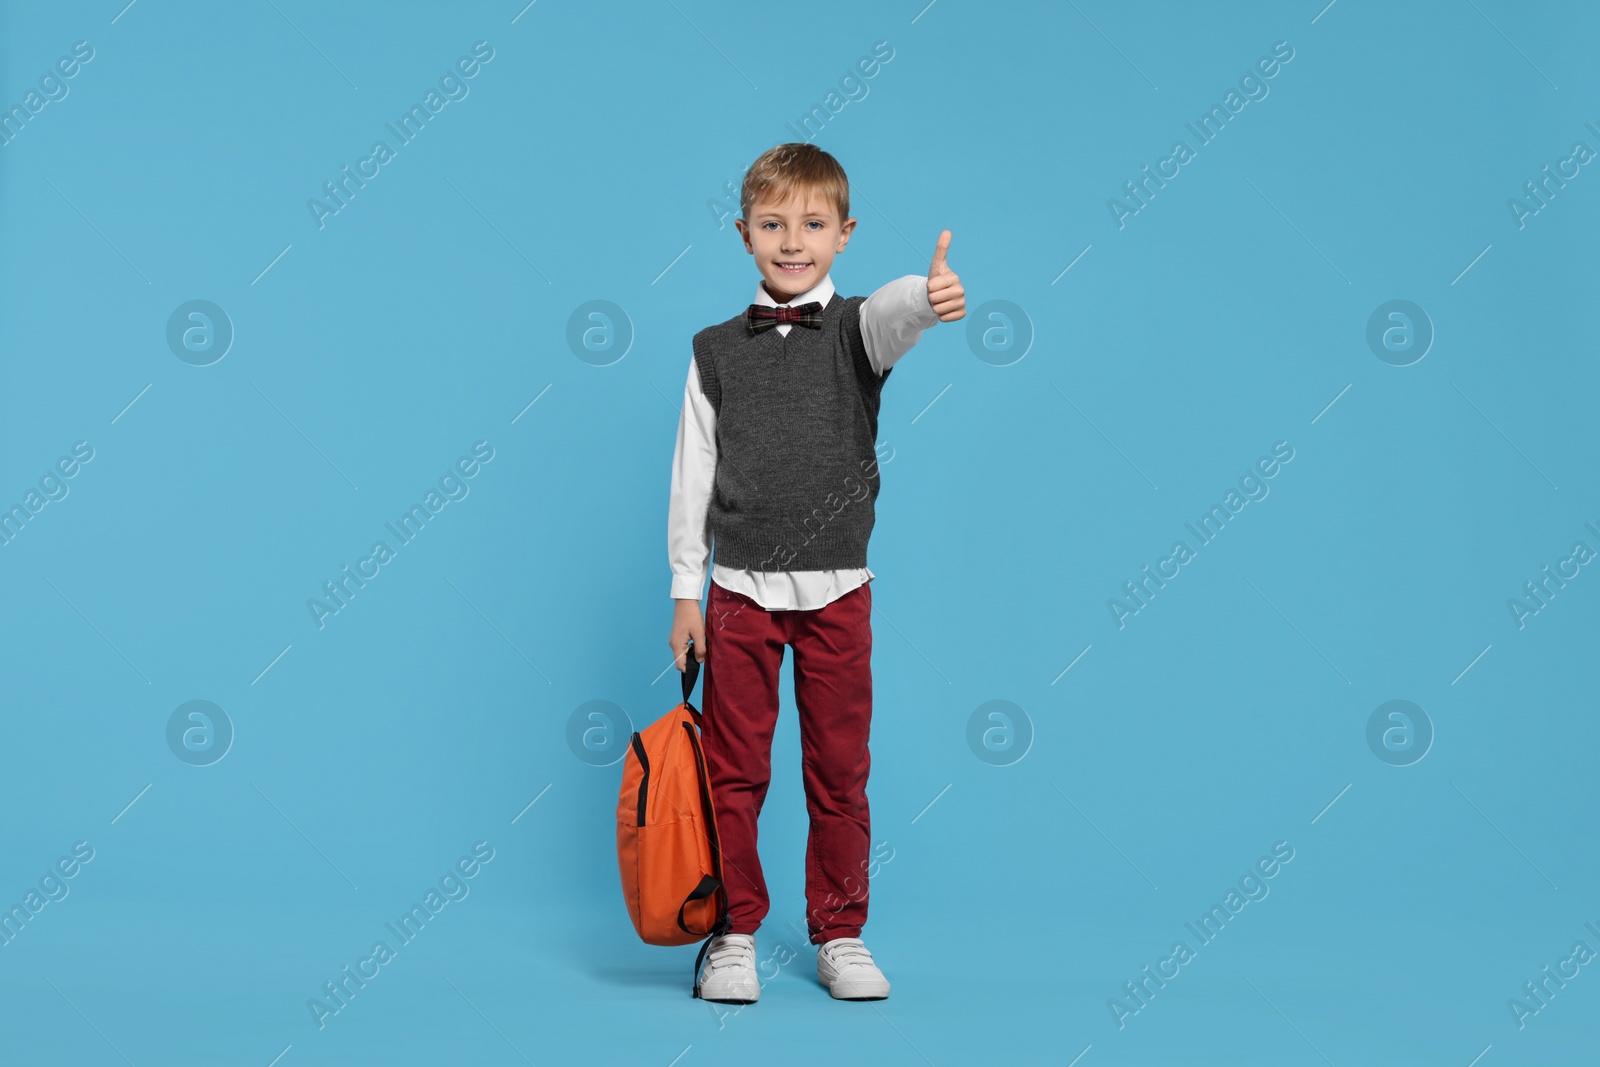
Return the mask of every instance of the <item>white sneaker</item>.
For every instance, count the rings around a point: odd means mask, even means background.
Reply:
[[[819,945],[817,956],[819,982],[828,987],[833,998],[852,1000],[872,1000],[888,998],[890,985],[860,938],[837,938]]]
[[[708,947],[705,965],[700,978],[699,998],[710,1001],[740,1003],[755,1003],[760,997],[760,986],[755,965],[755,940],[753,935],[730,933],[713,937]]]

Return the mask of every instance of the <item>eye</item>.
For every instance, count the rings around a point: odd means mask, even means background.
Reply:
[[[824,225],[821,221],[817,220],[813,220],[807,225],[814,225],[820,229],[824,227]]]

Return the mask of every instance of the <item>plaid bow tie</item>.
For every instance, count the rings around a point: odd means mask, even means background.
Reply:
[[[820,329],[822,324],[822,304],[816,300],[796,306],[777,307],[755,304],[750,305],[746,314],[746,324],[750,333],[754,334],[783,323],[796,324],[814,329]]]

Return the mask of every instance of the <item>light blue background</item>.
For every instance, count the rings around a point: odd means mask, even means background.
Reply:
[[[1600,580],[1588,566],[1519,630],[1506,602],[1600,523],[1593,310],[1600,176],[1590,164],[1520,229],[1506,203],[1600,124],[1599,16],[1583,4],[1439,3],[812,4],[780,10],[730,3],[205,3],[9,4],[0,16],[0,104],[9,109],[80,39],[95,55],[0,153],[0,502],[9,508],[80,439],[95,456],[0,553],[4,635],[1,903],[14,903],[77,840],[96,856],[0,953],[0,1061],[19,1064],[893,1064],[1553,1064],[1595,1055],[1600,973],[1588,965],[1519,1030],[1506,1003],[1600,924],[1595,644]],[[620,765],[592,767],[568,748],[568,719],[588,700],[612,701],[640,726],[676,703],[665,536],[669,466],[693,333],[749,303],[757,276],[718,200],[881,40],[894,54],[813,137],[848,169],[859,227],[832,278],[846,296],[925,270],[945,227],[970,316],[928,332],[886,386],[876,535],[873,837],[894,854],[874,879],[867,941],[894,985],[882,1004],[833,1003],[804,951],[742,1012],[689,997],[693,949],[641,945],[620,902],[612,833]],[[788,665],[762,848],[775,901],[758,952],[800,942],[805,821]],[[319,1031],[306,1005],[479,840],[496,850],[471,887]],[[457,500],[320,631],[305,605],[480,440],[495,453]],[[322,229],[305,206],[480,39],[495,58]],[[1295,58],[1122,229],[1106,205],[1281,40]],[[1295,458],[1122,629],[1106,606],[1280,440]],[[1121,1029],[1107,1005],[1280,840],[1295,859]],[[168,716],[195,698],[222,706],[237,734],[219,763],[186,766],[166,744]],[[1421,305],[1437,335],[1420,362],[1392,367],[1366,345],[1368,316],[1395,298]],[[219,363],[192,367],[166,345],[168,317],[195,298],[221,305],[237,335]],[[1392,698],[1419,704],[1436,733],[1424,759],[1393,767],[1367,746],[1367,719]],[[1016,703],[1034,736],[1020,761],[995,767],[967,745],[969,718],[992,699]],[[591,299],[623,309],[632,346],[579,358],[567,341],[569,317]],[[1033,334],[1020,361],[968,343],[973,321]],[[988,319],[988,302],[1011,301],[1025,318]]]

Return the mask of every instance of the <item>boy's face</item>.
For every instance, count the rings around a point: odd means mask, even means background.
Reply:
[[[788,303],[820,282],[829,271],[834,256],[844,250],[858,219],[840,220],[836,205],[813,193],[804,196],[792,195],[782,203],[764,199],[752,205],[749,219],[736,219],[736,225],[749,252],[754,256],[767,292],[780,304]]]

